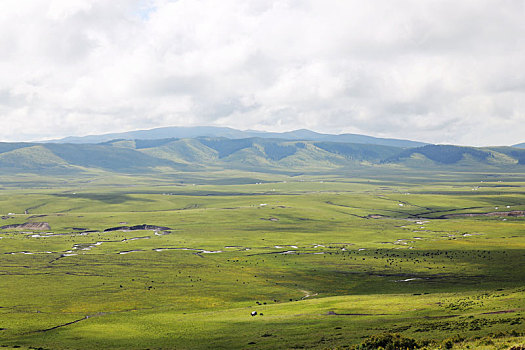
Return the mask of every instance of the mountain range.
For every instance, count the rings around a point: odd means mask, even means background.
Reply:
[[[301,129],[282,133],[248,130],[242,131],[227,127],[197,126],[195,127],[165,127],[146,130],[141,130],[118,133],[77,137],[68,137],[61,139],[49,141],[56,143],[97,143],[109,141],[116,139],[139,139],[143,140],[173,138],[222,137],[231,139],[262,138],[313,141],[344,142],[349,143],[374,144],[389,146],[404,147],[413,147],[422,146],[428,143],[407,140],[386,138],[379,138],[357,134],[327,134],[319,133],[305,129]]]
[[[55,173],[84,172],[94,170],[127,173],[140,173],[172,171],[196,171],[228,169],[281,172],[299,171],[304,172],[368,167],[377,169],[386,168],[475,170],[505,169],[520,172],[525,171],[525,149],[517,147],[468,147],[449,145],[435,145],[406,140],[373,138],[369,136],[349,134],[338,135],[322,134],[306,130],[300,130],[284,133],[269,133],[254,131],[241,131],[229,128],[201,127],[186,128],[163,128],[123,133],[70,138],[44,142],[0,143],[0,173]]]

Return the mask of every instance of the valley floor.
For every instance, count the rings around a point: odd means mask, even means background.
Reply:
[[[397,334],[415,347],[503,349],[525,347],[525,177],[519,174],[480,174],[472,173],[425,177],[420,174],[399,178],[301,175],[239,174],[240,184],[231,179],[221,184],[182,182],[165,178],[149,179],[130,177],[124,186],[110,180],[89,182],[59,181],[44,187],[45,181],[22,184],[6,181],[0,195],[0,345],[7,348],[78,349],[217,349],[336,348],[373,347],[388,334]]]

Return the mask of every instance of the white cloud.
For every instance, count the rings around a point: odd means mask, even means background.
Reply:
[[[525,5],[519,0],[416,1],[296,0],[221,0],[140,1],[136,0],[3,0],[0,4],[0,138],[6,141],[24,140],[108,132],[172,125],[219,125],[280,131],[303,128],[327,132],[353,132],[386,137],[400,137],[435,142],[482,145],[525,142],[525,70]]]

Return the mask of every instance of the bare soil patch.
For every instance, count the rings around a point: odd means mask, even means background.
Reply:
[[[0,229],[18,229],[37,230],[50,230],[51,228],[48,222],[27,222],[27,223],[19,224],[15,224],[7,225],[0,227]]]

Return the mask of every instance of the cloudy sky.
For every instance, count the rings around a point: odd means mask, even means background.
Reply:
[[[382,137],[406,138],[430,142],[472,145],[507,145],[525,141],[525,2],[521,0],[398,0],[180,0],[176,1],[158,0],[0,0],[0,141],[34,140],[170,126],[215,125],[246,129],[281,131],[303,128],[330,133],[358,133]]]

